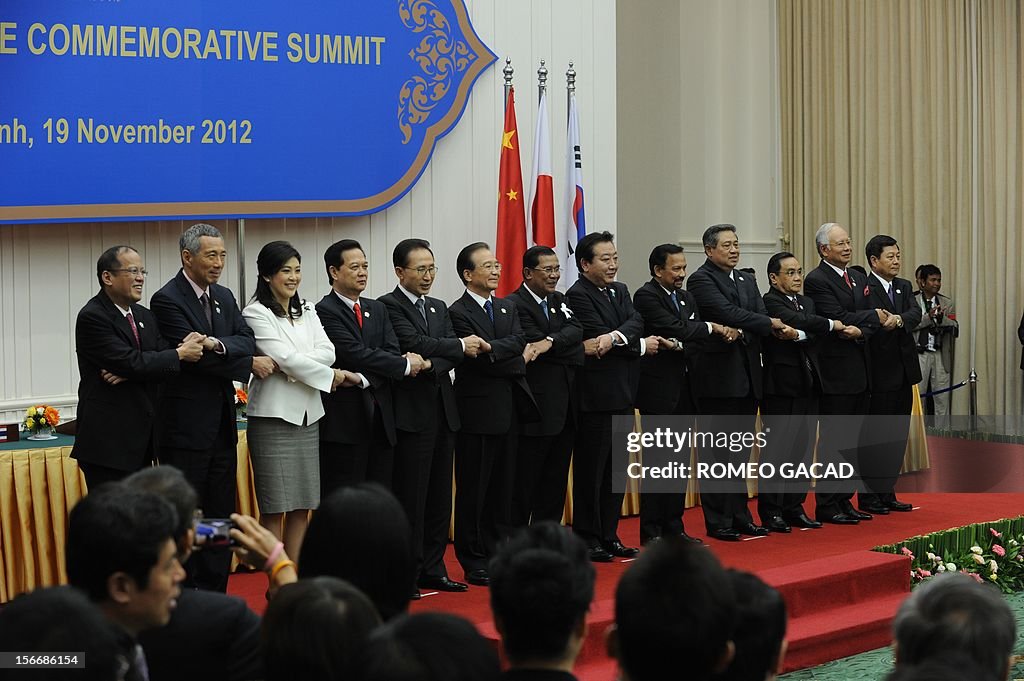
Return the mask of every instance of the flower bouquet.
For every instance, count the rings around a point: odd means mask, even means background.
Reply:
[[[24,424],[24,431],[31,433],[26,439],[31,440],[55,440],[54,427],[58,425],[60,418],[58,410],[48,405],[37,405],[27,409]]]
[[[930,549],[922,559],[918,559],[904,546],[901,553],[910,557],[912,564],[912,582],[917,583],[941,572],[962,572],[979,582],[992,582],[1005,593],[1013,593],[1024,589],[1024,554],[1021,550],[1024,537],[1006,537],[996,529],[989,527],[987,537],[965,550],[957,551],[946,551],[944,555],[939,555]]]
[[[247,392],[245,388],[236,388],[235,397],[235,408],[237,421],[245,421],[247,416],[246,412],[247,408],[248,398]]]

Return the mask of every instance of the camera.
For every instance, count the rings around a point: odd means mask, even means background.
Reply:
[[[198,548],[207,548],[227,546],[233,546],[237,543],[230,537],[230,530],[236,527],[235,523],[230,519],[206,518],[201,518],[196,521],[194,528],[194,546]]]

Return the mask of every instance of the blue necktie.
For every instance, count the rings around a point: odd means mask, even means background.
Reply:
[[[548,306],[546,300],[540,300],[539,304],[546,318],[550,321],[550,314]]]
[[[678,316],[680,312],[680,306],[678,300],[677,292],[673,290],[670,295],[671,300]]]
[[[888,291],[888,293],[889,297],[894,309],[895,309],[894,286],[895,285],[890,284]]]
[[[484,304],[484,308],[487,313],[489,318],[492,323],[494,322],[494,317],[492,300],[488,299]]]

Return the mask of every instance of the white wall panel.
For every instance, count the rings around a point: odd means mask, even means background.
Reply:
[[[246,294],[251,296],[256,276],[255,258],[262,244],[275,239],[289,239],[304,256],[303,295],[317,301],[329,288],[321,254],[337,238],[356,238],[367,249],[371,265],[368,295],[378,296],[394,288],[391,251],[400,239],[415,236],[431,241],[441,271],[433,293],[449,301],[462,294],[453,263],[458,250],[473,240],[494,241],[499,147],[503,122],[503,69],[505,56],[513,59],[524,184],[529,181],[537,102],[536,73],[541,57],[547,60],[549,71],[549,102],[557,225],[564,223],[563,195],[566,110],[565,73],[570,58],[575,62],[589,220],[614,231],[616,204],[616,123],[615,0],[467,0],[468,10],[479,35],[500,60],[479,78],[461,122],[439,145],[416,186],[400,201],[382,213],[356,218],[310,218],[246,220],[244,256],[236,251],[236,222],[225,220],[210,221],[225,233],[230,257],[221,281],[239,294],[239,260],[246,262]],[[0,422],[17,420],[23,407],[42,400],[60,407],[66,416],[73,415],[78,379],[74,348],[74,321],[78,310],[96,292],[95,261],[106,247],[127,242],[140,250],[149,273],[143,301],[175,274],[179,266],[177,239],[190,222],[177,221],[0,226],[0,363]]]

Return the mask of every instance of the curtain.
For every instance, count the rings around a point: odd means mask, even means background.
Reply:
[[[1015,332],[1022,305],[1019,270],[1010,264],[1021,261],[1022,180],[1021,129],[1022,28],[1020,0],[778,0],[778,15],[783,221],[793,249],[807,271],[819,263],[812,240],[819,224],[834,221],[846,226],[854,242],[855,262],[867,266],[862,247],[873,234],[889,234],[900,242],[903,259],[901,276],[913,281],[917,265],[933,262],[943,271],[943,293],[954,298],[962,333],[955,352],[954,381],[962,380],[973,365],[979,373],[979,412],[983,414],[1020,414],[1019,348]],[[966,413],[966,389],[954,394],[954,413]]]

